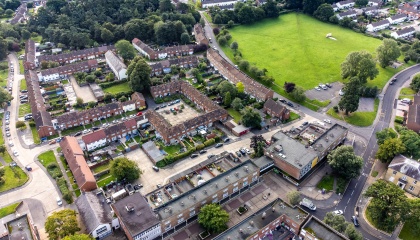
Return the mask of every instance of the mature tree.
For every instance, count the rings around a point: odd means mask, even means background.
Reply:
[[[31,34],[27,29],[23,29],[21,32],[22,38],[24,40],[28,40],[30,38]]]
[[[351,112],[355,112],[358,108],[359,104],[359,92],[361,83],[357,77],[353,77],[349,81],[344,88],[344,94],[340,100],[338,104],[340,110],[345,111],[346,116],[347,115]]]
[[[250,65],[248,61],[246,60],[241,60],[238,65],[240,69],[246,71],[248,70]]]
[[[115,45],[115,47],[118,53],[122,58],[126,60],[130,60],[134,58],[136,55],[136,51],[133,46],[129,41],[125,40],[119,40]]]
[[[255,157],[261,157],[264,153],[264,149],[266,144],[266,140],[261,136],[263,135],[254,135],[251,139],[250,147],[253,148]]]
[[[111,174],[119,180],[125,179],[129,182],[132,182],[138,179],[142,173],[142,172],[137,165],[137,163],[128,159],[128,158],[123,157],[115,159],[111,163],[111,165],[110,170]]]
[[[291,191],[287,193],[287,199],[288,199],[290,204],[293,205],[298,205],[300,201],[300,192],[296,191]]]
[[[391,139],[386,139],[383,144],[379,145],[379,148],[376,154],[376,157],[383,162],[389,162],[397,155],[401,153],[405,152],[406,149],[401,139],[395,138],[389,138]]]
[[[245,88],[243,83],[242,82],[238,82],[236,85],[237,91],[239,93],[243,93]]]
[[[109,30],[105,28],[102,28],[101,33],[101,38],[103,42],[108,43],[112,42],[114,39],[114,34]]]
[[[229,20],[226,26],[228,28],[232,28],[234,25],[234,21],[233,20]]]
[[[57,240],[73,234],[80,230],[77,220],[76,213],[74,210],[69,209],[65,209],[60,211],[52,213],[46,220],[45,225],[45,230],[48,234],[48,238],[53,240]]]
[[[20,128],[19,129],[26,127],[26,125],[24,121],[17,121],[16,124],[16,128]]]
[[[242,122],[244,126],[249,127],[261,127],[261,123],[262,119],[261,116],[258,111],[250,107],[246,107],[241,111],[242,117]]]
[[[354,225],[349,223],[348,225],[347,223],[347,227],[344,233],[346,235],[347,235],[350,240],[363,240],[363,238],[362,234],[358,231],[356,230]]]
[[[355,3],[359,6],[363,7],[367,5],[369,1],[370,0],[356,0]]]
[[[383,44],[378,47],[377,50],[377,55],[379,63],[382,68],[384,68],[390,65],[392,61],[396,61],[401,54],[400,49],[397,42],[395,40],[391,39],[383,39]]]
[[[410,207],[408,203],[407,197],[402,189],[393,183],[388,182],[382,179],[379,179],[369,187],[365,193],[365,196],[372,198],[368,207],[372,219],[380,229],[384,230],[389,232],[394,230],[395,228],[400,222],[405,220],[409,211]]]
[[[4,10],[6,11],[4,12],[7,17],[11,17],[14,13],[14,11],[10,9],[6,9],[8,10]]]
[[[144,59],[140,57],[135,57],[130,64],[127,69],[127,74],[129,82],[130,87],[133,91],[142,92],[150,87],[150,78],[151,68]]]
[[[249,6],[245,5],[241,7],[237,15],[238,21],[243,24],[248,24],[254,22],[255,18],[253,8]]]
[[[231,96],[232,97],[236,97],[237,93],[237,90],[235,86],[229,82],[228,81],[224,81],[220,83],[219,84],[216,89],[218,93],[222,96],[226,96],[224,95],[228,92],[230,92]]]
[[[277,2],[272,0],[268,0],[262,7],[265,12],[266,17],[269,18],[277,18],[279,15],[279,8],[277,6]]]
[[[230,92],[226,92],[224,98],[224,105],[228,107],[231,105],[232,100]]]
[[[383,144],[385,140],[392,138],[396,138],[398,136],[396,132],[391,128],[386,128],[380,131],[376,132],[377,144],[379,145]]]
[[[295,88],[296,84],[292,82],[285,82],[284,84],[284,88],[287,93],[291,93]]]
[[[229,220],[229,214],[217,204],[208,204],[206,205],[200,209],[200,211],[198,215],[198,223],[205,229],[209,232],[212,233],[219,233],[227,229],[227,224]]]
[[[324,4],[324,0],[303,0],[303,10],[304,12],[312,15],[318,8],[323,2]]]
[[[81,105],[85,102],[84,101],[82,98],[78,97],[76,99],[76,104],[79,106],[83,106]]]
[[[416,159],[420,158],[420,135],[413,131],[411,130],[405,129],[400,131],[400,138],[405,147],[405,153],[409,156]]]
[[[87,75],[85,78],[85,81],[89,83],[94,83],[96,79],[96,76],[92,74],[89,74],[91,75]]]
[[[302,9],[303,5],[303,0],[286,0],[286,8],[291,9]]]
[[[347,56],[345,60],[341,65],[341,75],[343,79],[350,79],[354,77],[358,77],[362,84],[366,83],[368,78],[372,80],[380,73],[376,67],[376,63],[372,56],[369,52],[365,51],[360,51],[358,52],[352,52]]]
[[[68,236],[67,236],[62,239],[64,240],[94,240],[94,238],[89,235],[85,234],[76,234]]]
[[[305,91],[304,89],[298,86],[296,87],[295,87],[293,91],[289,94],[293,97],[296,102],[301,102],[305,101],[306,98]]]
[[[325,216],[323,221],[328,225],[335,229],[337,231],[341,233],[342,233],[346,230],[348,223],[342,215],[337,215],[331,212],[327,212]]]
[[[190,37],[188,33],[187,32],[183,32],[185,33],[182,33],[180,38],[181,44],[188,44],[190,41]]]
[[[171,2],[170,0],[160,0],[159,3],[159,10],[162,12],[172,12],[174,8],[174,6]]]
[[[220,36],[218,39],[218,41],[219,45],[224,46],[227,44],[227,41],[225,36]]]
[[[0,88],[0,105],[5,105],[6,102],[7,104],[7,102],[12,100],[13,98],[7,90],[3,88]]]
[[[408,219],[406,220],[410,221],[412,227],[411,230],[413,236],[418,236],[420,233],[420,220],[419,222],[420,216],[420,200],[419,198],[415,198],[413,199],[409,199],[409,206],[410,211],[409,214],[407,214]]]
[[[235,51],[238,49],[238,43],[235,41],[233,41],[230,46],[231,49]]]
[[[360,171],[363,165],[363,159],[359,156],[355,155],[353,147],[343,145],[330,152],[328,156],[328,162],[333,170],[341,176],[347,179],[351,179],[356,177],[360,175]]]
[[[419,92],[420,90],[420,74],[418,74],[414,76],[411,83],[410,84],[410,89],[411,87],[414,91]]]
[[[242,100],[239,98],[237,97],[232,101],[231,106],[232,108],[238,111],[240,111],[243,107]]]
[[[0,153],[3,154],[4,154],[5,150],[6,152],[6,148],[3,143],[1,146],[0,144]]]
[[[7,56],[8,45],[6,40],[4,40],[0,35],[0,60],[2,60],[6,58]]]
[[[317,18],[322,21],[327,22],[328,22],[331,17],[334,16],[334,11],[331,5],[332,4],[325,3],[323,5],[322,3],[314,13],[314,17]]]

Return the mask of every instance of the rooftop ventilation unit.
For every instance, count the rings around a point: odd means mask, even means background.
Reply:
[[[134,207],[132,204],[127,204],[125,207],[127,212],[133,212],[135,208]]]

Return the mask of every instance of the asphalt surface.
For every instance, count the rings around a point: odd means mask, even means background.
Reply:
[[[376,138],[374,133],[388,127],[393,118],[393,110],[397,92],[403,86],[405,82],[409,81],[411,76],[419,72],[420,72],[420,64],[399,73],[395,76],[398,80],[392,85],[386,86],[384,90],[384,94],[379,96],[382,99],[381,104],[380,111],[378,111],[379,118],[374,125],[372,130],[362,135],[371,134],[365,151],[363,155],[364,165],[362,173],[358,179],[353,179],[350,183],[339,204],[335,207],[327,209],[319,209],[313,214],[318,218],[323,219],[326,213],[338,209],[343,210],[346,220],[350,221],[351,216],[355,215],[355,209],[364,188],[368,176],[372,168],[378,146],[376,142]],[[365,239],[391,239],[391,238],[372,229],[368,226],[362,224],[358,229],[363,235]],[[359,128],[351,127],[352,130],[363,130]]]

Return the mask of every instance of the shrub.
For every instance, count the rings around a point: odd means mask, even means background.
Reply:
[[[215,144],[216,140],[213,138],[208,140],[207,140],[203,143],[207,148],[207,146],[211,146],[211,145]]]
[[[205,148],[205,145],[204,144],[200,144],[196,146],[196,148],[197,150],[201,150]]]
[[[99,84],[100,87],[104,89],[111,87],[115,85],[123,83],[129,81],[125,79],[126,80],[116,81],[103,83]]]
[[[36,123],[34,121],[30,121],[29,124],[30,127],[36,127]]]
[[[339,111],[339,107],[337,105],[333,107],[334,112],[338,113]]]

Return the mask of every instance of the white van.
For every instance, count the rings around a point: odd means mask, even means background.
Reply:
[[[61,197],[57,197],[56,199],[57,203],[58,206],[62,206],[62,204],[63,204],[61,199],[59,198]]]

